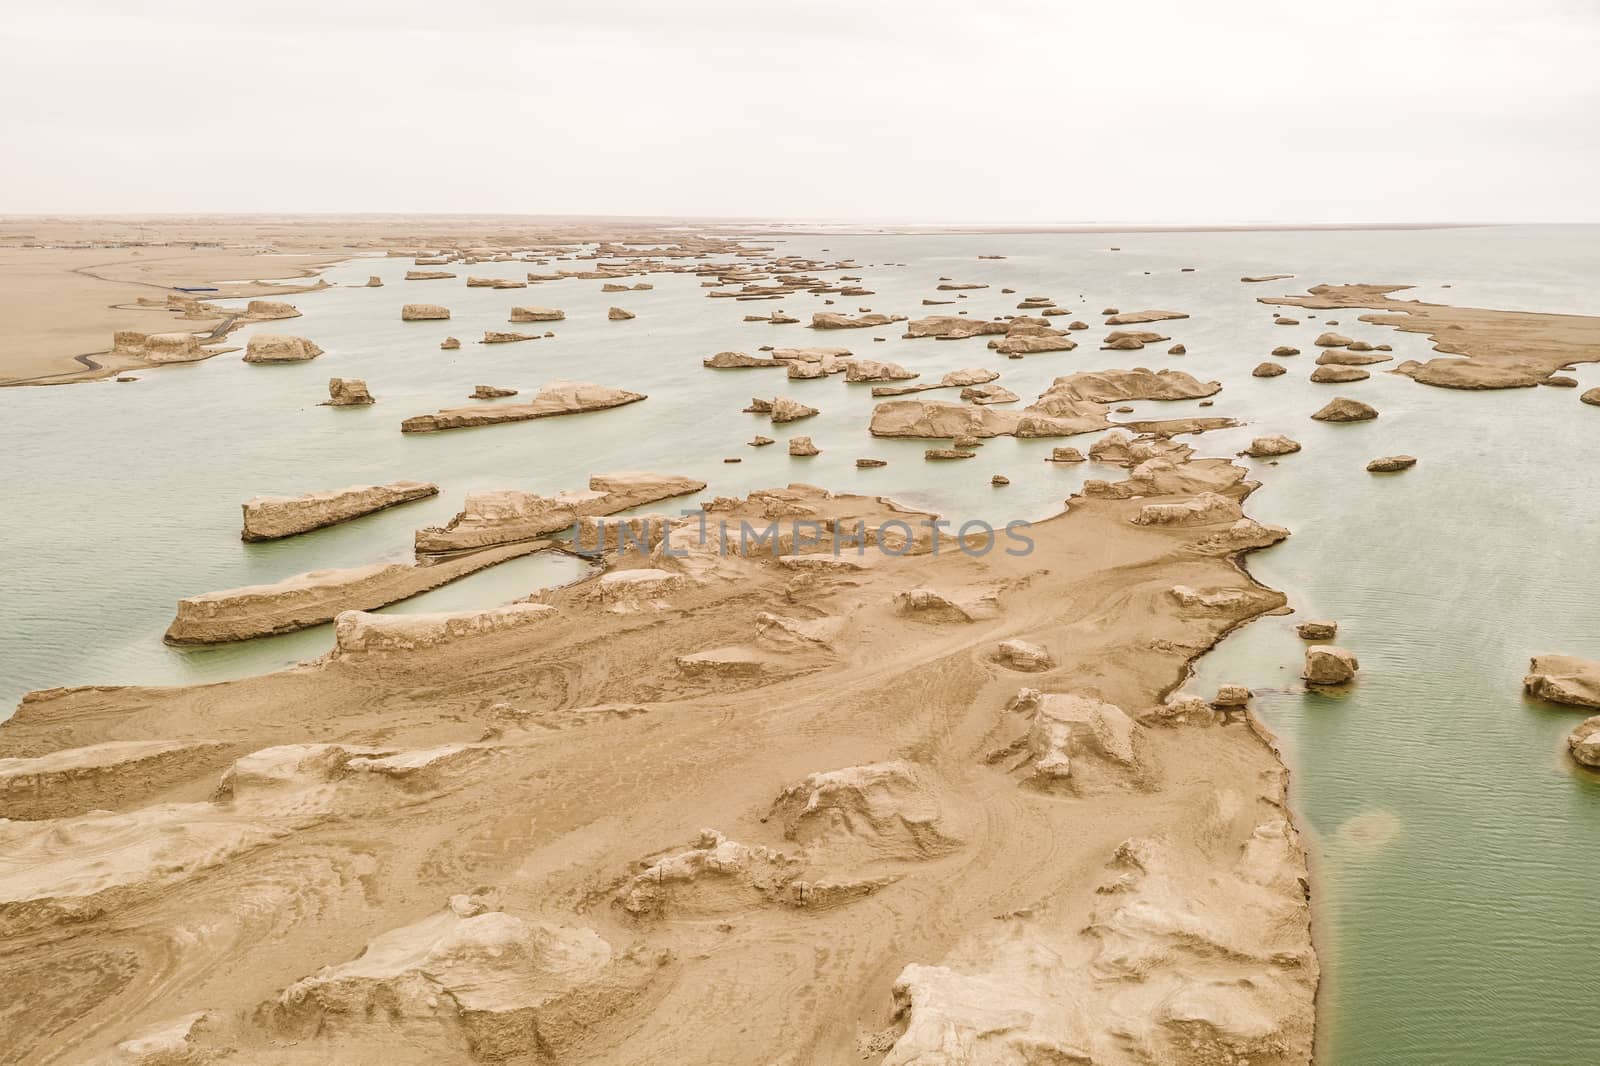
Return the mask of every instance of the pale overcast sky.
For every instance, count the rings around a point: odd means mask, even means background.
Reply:
[[[655,214],[905,221],[1600,221],[1600,0],[1353,0],[1315,5],[1282,0],[573,0],[165,2],[49,0],[9,4],[0,41],[0,212],[370,211]]]

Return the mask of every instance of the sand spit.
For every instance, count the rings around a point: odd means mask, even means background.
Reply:
[[[617,552],[606,575],[543,594],[538,602],[444,616],[340,616],[335,655],[276,674],[193,688],[59,690],[30,696],[0,731],[0,756],[33,759],[110,742],[229,743],[237,756],[162,762],[160,802],[121,787],[79,797],[98,811],[0,825],[0,926],[8,936],[8,974],[31,987],[6,1016],[11,1053],[90,1060],[132,1040],[181,1062],[223,1058],[281,1064],[533,1061],[849,1062],[869,1048],[885,1062],[1061,1060],[1112,1063],[1309,1062],[1315,985],[1303,852],[1284,814],[1284,771],[1259,728],[1167,703],[1194,657],[1244,620],[1283,604],[1237,566],[1237,553],[1282,536],[1239,516],[1243,472],[1172,443],[1121,437],[1105,459],[1134,465],[1139,497],[1075,496],[1068,513],[1021,529],[1033,550],[935,553],[921,513],[802,485],[705,502],[705,522],[675,522],[648,556]],[[1145,508],[1211,495],[1229,501],[1184,523],[1136,525]],[[835,553],[790,520],[861,534],[868,547]],[[740,551],[741,523],[776,532]]]
[[[1576,363],[1600,361],[1600,317],[1465,308],[1393,298],[1388,294],[1409,289],[1407,285],[1318,285],[1308,290],[1309,295],[1259,298],[1262,303],[1319,309],[1362,308],[1378,312],[1359,316],[1361,321],[1428,335],[1442,356],[1423,363],[1407,360],[1393,370],[1424,384],[1456,389],[1491,389],[1533,386]]]
[[[445,409],[435,414],[415,416],[404,420],[401,427],[404,433],[424,433],[492,425],[608,409],[646,399],[644,394],[590,383],[558,380],[544,385],[532,399],[524,403]]]
[[[401,504],[437,494],[439,490],[436,484],[413,481],[398,481],[376,486],[366,485],[304,494],[299,496],[261,496],[253,498],[242,505],[243,516],[242,541],[262,541],[276,539],[330,526]]]
[[[443,527],[427,527],[416,532],[415,547],[419,553],[457,552],[532,540],[568,529],[581,518],[606,515],[703,490],[706,482],[687,477],[637,472],[624,472],[591,476],[587,491],[564,492],[548,497],[527,492],[511,490],[470,493],[462,510]]]
[[[485,568],[548,546],[539,542],[500,547],[440,561],[377,563],[356,568],[309,571],[274,583],[213,592],[182,599],[164,639],[171,644],[206,644],[236,641],[284,633],[332,621],[342,611],[371,610],[404,600]]]

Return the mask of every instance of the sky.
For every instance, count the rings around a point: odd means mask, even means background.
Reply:
[[[10,4],[0,42],[0,213],[431,212],[746,217],[930,223],[1600,221],[1600,0],[1341,0],[1321,5],[1280,0],[623,0],[275,1],[269,4],[52,0]]]

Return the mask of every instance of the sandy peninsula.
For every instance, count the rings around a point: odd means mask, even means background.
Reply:
[[[802,485],[702,501],[703,517],[663,519],[652,550],[607,553],[603,573],[528,602],[451,616],[340,615],[330,655],[283,672],[197,688],[85,688],[32,693],[0,731],[0,786],[28,801],[1,830],[0,925],[8,943],[8,1042],[18,1061],[338,1063],[542,1062],[1309,1062],[1318,978],[1304,853],[1285,806],[1286,769],[1252,715],[1173,695],[1194,660],[1236,626],[1285,604],[1241,569],[1240,554],[1287,535],[1243,516],[1244,471],[1169,440],[1117,434],[1096,454],[1129,469],[1127,482],[1096,482],[1063,513],[988,544],[976,533],[958,546],[918,511]],[[753,550],[721,550],[747,528],[769,533]]]

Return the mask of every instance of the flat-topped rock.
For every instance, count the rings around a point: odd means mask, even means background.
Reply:
[[[462,510],[444,526],[419,529],[414,539],[418,553],[454,552],[533,540],[573,527],[579,518],[606,515],[705,489],[704,481],[686,477],[640,472],[624,472],[591,476],[587,491],[562,493],[548,497],[529,492],[510,490],[469,493]]]
[[[1318,620],[1311,620],[1299,624],[1296,629],[1298,636],[1302,639],[1324,642],[1333,639],[1337,633],[1337,623],[1332,621]]]
[[[334,490],[314,492],[296,496],[257,496],[242,505],[243,516],[242,541],[261,541],[281,538],[333,525],[401,504],[435,495],[439,490],[436,484],[413,481],[398,481],[381,485],[363,485]]]
[[[1546,654],[1533,657],[1523,683],[1526,693],[1547,701],[1588,708],[1600,708],[1600,662],[1567,655]]]
[[[405,273],[404,280],[408,281],[423,280],[433,280],[452,279],[458,276],[454,273],[443,271],[409,270]]]
[[[1105,320],[1105,325],[1121,325],[1147,323],[1159,321],[1184,319],[1188,318],[1189,314],[1167,310],[1145,310],[1132,312],[1111,312]]]
[[[309,361],[324,353],[314,342],[301,337],[257,333],[249,338],[243,361],[256,364],[288,363]]]
[[[512,331],[490,331],[486,330],[480,343],[487,344],[495,344],[512,343],[540,339],[541,335],[537,333],[528,333]]]
[[[362,567],[310,571],[273,583],[212,592],[179,600],[176,617],[165,633],[165,641],[174,644],[206,644],[236,641],[284,633],[333,621],[342,611],[373,610],[414,596],[475,572],[538,549],[540,544],[518,544],[431,563],[403,562],[377,563]]]
[[[245,318],[256,321],[278,320],[302,316],[296,307],[285,302],[256,299],[248,301],[244,314]]]
[[[797,457],[806,457],[820,454],[820,450],[814,444],[809,436],[798,436],[789,439],[788,446],[789,455]]]
[[[1202,382],[1186,372],[1166,369],[1155,372],[1142,367],[1129,370],[1118,369],[1077,373],[1055,378],[1044,397],[1074,398],[1096,403],[1112,403],[1136,400],[1167,400],[1198,399],[1214,395],[1223,388],[1219,381]]]
[[[918,377],[917,372],[911,371],[896,363],[856,358],[848,361],[845,372],[845,381],[852,383],[862,383],[907,380]]]
[[[329,406],[362,406],[375,404],[375,400],[368,390],[366,383],[363,379],[345,378],[329,378],[329,400],[324,403]]]
[[[742,352],[732,351],[724,351],[702,360],[702,365],[707,368],[718,369],[745,368],[767,368],[785,366],[783,362],[771,357],[752,356]]]
[[[645,400],[647,395],[592,383],[557,380],[544,385],[531,400],[521,403],[446,409],[430,415],[415,416],[402,421],[402,433],[424,433],[491,425],[603,410]]]
[[[187,332],[148,333],[132,330],[118,330],[113,335],[113,354],[130,356],[152,363],[178,363],[202,360],[216,354],[216,350],[203,347],[198,336]]]
[[[959,315],[934,315],[908,321],[904,338],[936,337],[950,339],[957,339],[981,335],[1002,335],[1008,332],[1009,326],[1007,322]]]
[[[565,319],[565,314],[563,310],[543,307],[517,306],[511,309],[509,318],[510,322],[540,322],[561,321]]]
[[[1378,418],[1377,410],[1366,404],[1352,399],[1340,397],[1332,401],[1311,416],[1314,420],[1339,423],[1357,422]]]
[[[1234,499],[1209,492],[1203,492],[1193,498],[1179,502],[1145,504],[1132,520],[1134,524],[1150,526],[1189,526],[1236,522],[1243,517],[1241,507]]]
[[[448,320],[451,316],[449,308],[435,304],[419,304],[404,304],[401,313],[402,321]]]
[[[862,314],[856,317],[834,312],[815,312],[809,328],[819,329],[871,328],[888,325],[898,321],[903,321],[906,316],[894,316],[878,313]]]
[[[544,604],[516,603],[486,610],[425,614],[374,614],[359,610],[341,612],[335,620],[335,657],[346,658],[359,655],[415,651],[501,631],[524,628],[553,620],[558,614],[556,608]]]

